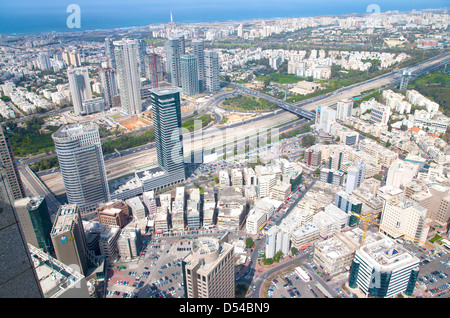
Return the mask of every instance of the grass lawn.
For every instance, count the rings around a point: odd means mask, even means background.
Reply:
[[[265,82],[263,81],[270,77],[271,82],[274,82],[280,84],[291,84],[296,83],[303,80],[308,80],[305,78],[301,77],[291,74],[280,74],[274,73],[269,75],[257,77],[255,80]]]

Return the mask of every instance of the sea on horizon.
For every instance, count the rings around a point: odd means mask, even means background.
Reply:
[[[415,10],[443,8],[448,6],[448,0],[429,0],[425,2],[420,0],[401,1],[397,0],[317,0],[313,2],[301,0],[280,0],[276,2],[265,0],[230,0],[226,2],[215,0],[131,0],[127,1],[111,0],[98,0],[94,1],[80,0],[40,0],[38,4],[33,0],[20,0],[3,4],[0,13],[0,34],[11,35],[24,35],[54,32],[66,32],[100,30],[106,30],[122,28],[141,27],[152,24],[166,23],[170,21],[170,11],[172,11],[174,22],[183,24],[194,23],[205,23],[258,20],[266,19],[322,16],[326,15],[365,14],[370,4],[376,4],[382,12],[397,10],[403,12]],[[68,28],[66,19],[71,15],[72,11],[67,12],[67,8],[71,3],[79,5],[80,11],[80,28]]]

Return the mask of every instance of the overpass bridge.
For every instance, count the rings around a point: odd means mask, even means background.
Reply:
[[[331,93],[319,95],[314,97],[291,104],[245,86],[241,84],[224,82],[224,84],[237,90],[253,96],[265,99],[277,105],[281,108],[286,110],[308,120],[315,120],[315,113],[302,109],[302,107],[308,104],[315,103],[318,105],[325,99],[351,91],[353,89],[359,89],[360,91],[364,91],[366,87],[372,83],[383,82],[386,84],[380,84],[379,88],[386,89],[398,86],[401,80],[403,71],[407,70],[410,71],[410,80],[434,70],[447,63],[450,58],[449,52],[444,52],[432,58],[409,67],[398,70],[394,70],[363,82],[353,84],[346,87],[343,87]]]
[[[262,98],[271,102],[282,108],[299,116],[300,117],[305,118],[309,120],[315,120],[315,113],[302,109],[298,106],[291,104],[268,95],[240,84],[234,83],[227,83],[227,87],[228,86],[245,93],[260,98]]]

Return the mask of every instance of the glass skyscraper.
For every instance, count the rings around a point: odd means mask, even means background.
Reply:
[[[95,209],[98,203],[110,201],[109,191],[99,133],[98,126],[94,124],[83,125],[77,124],[72,125],[64,125],[52,135],[54,142],[66,193],[69,204],[77,204],[82,212],[86,212]]]
[[[185,55],[180,58],[180,62],[182,83],[182,89],[183,93],[187,96],[191,96],[199,94],[200,90],[200,86],[198,70],[198,57],[194,55]]]
[[[153,121],[155,133],[155,143],[159,166],[172,175],[178,180],[180,178],[184,180],[185,176],[183,145],[181,129],[180,89],[173,87],[164,87],[151,90],[151,96],[153,116]]]
[[[141,90],[140,74],[141,70],[139,58],[140,46],[139,42],[137,40],[127,39],[113,42],[114,46],[114,50],[119,93],[121,103],[122,111],[128,115],[133,115],[138,114],[142,111]]]

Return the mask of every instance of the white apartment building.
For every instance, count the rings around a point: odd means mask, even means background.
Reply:
[[[314,261],[322,267],[327,274],[331,275],[335,275],[349,270],[354,256],[354,250],[350,247],[337,236],[335,236],[323,241],[318,243],[314,245]]]
[[[301,249],[301,247],[311,244],[319,238],[319,229],[315,224],[311,223],[307,223],[302,226],[292,233],[291,238],[291,246],[297,248],[297,249]]]
[[[135,198],[131,198],[125,201],[128,206],[130,207],[132,214],[135,219],[141,219],[146,217],[146,213],[145,208],[140,199],[138,198],[140,197],[133,197]]]
[[[388,171],[387,177],[385,185],[390,186],[397,188],[402,188],[410,184],[417,175],[419,168],[419,164],[418,164],[397,159],[391,165]]]
[[[425,223],[427,213],[427,209],[408,199],[403,194],[394,196],[386,197],[381,217],[380,226],[380,231],[388,235],[393,238],[397,238],[404,237],[409,240],[416,240],[423,244],[426,241],[429,228]]]
[[[267,221],[267,214],[263,212],[252,209],[249,213],[247,217],[246,225],[246,229],[247,233],[253,235],[257,234],[262,225]]]

